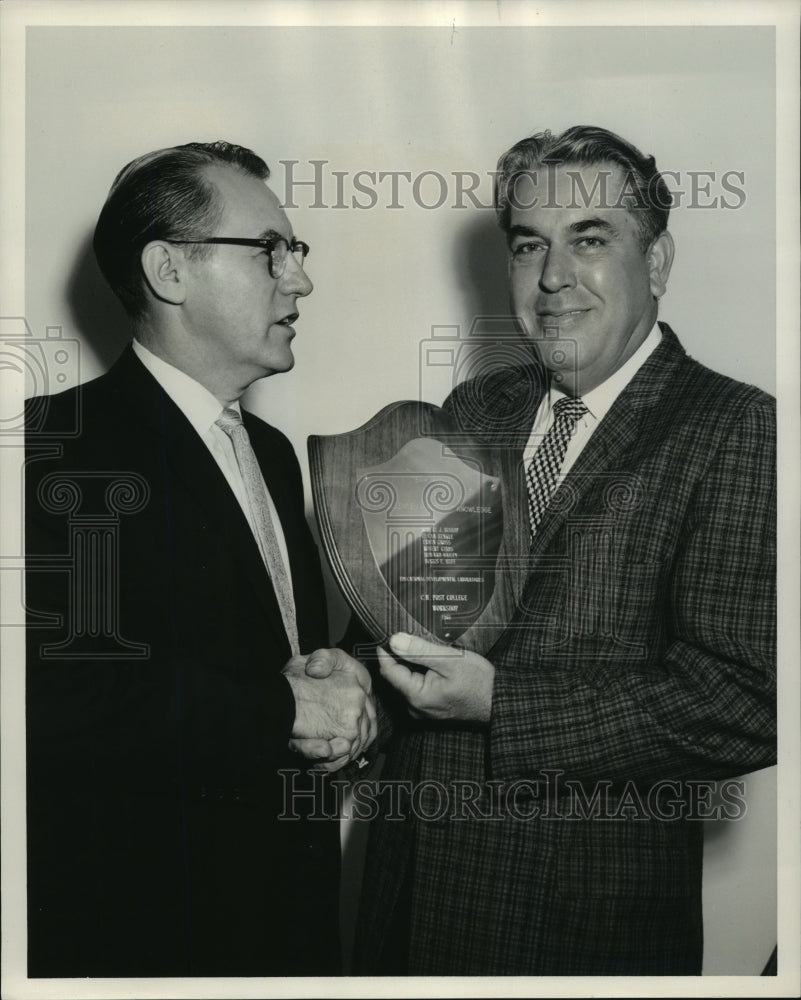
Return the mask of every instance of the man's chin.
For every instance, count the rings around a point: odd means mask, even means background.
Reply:
[[[271,357],[269,361],[265,364],[261,378],[266,378],[273,375],[285,373],[291,371],[295,365],[295,358],[291,351],[287,351],[285,357]]]

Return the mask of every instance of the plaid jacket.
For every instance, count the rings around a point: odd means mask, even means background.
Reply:
[[[542,392],[539,372],[509,369],[458,387],[445,404],[464,428],[491,447],[505,486],[504,585],[513,588],[517,611],[488,655],[496,669],[490,727],[480,730],[396,721],[381,781],[404,780],[418,783],[403,820],[385,809],[371,829],[355,955],[356,972],[379,972],[396,900],[404,879],[411,891],[410,974],[699,974],[702,957],[701,891],[703,824],[714,804],[704,782],[740,775],[775,762],[775,412],[772,398],[753,387],[732,381],[688,358],[670,329],[662,324],[663,340],[608,412],[550,504],[530,552],[521,454]],[[723,786],[714,814],[736,816],[737,785]]]

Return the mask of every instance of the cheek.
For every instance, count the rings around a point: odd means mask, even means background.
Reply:
[[[241,315],[247,315],[263,320],[269,318],[273,308],[274,290],[267,287],[265,283],[243,280],[239,280],[229,288],[227,295],[234,308],[238,310]]]
[[[510,294],[513,305],[519,309],[531,308],[533,304],[533,297],[537,294],[538,284],[538,269],[531,267],[524,270],[510,268],[509,275]]]
[[[599,269],[593,273],[593,287],[605,300],[610,308],[623,312],[635,308],[644,301],[650,298],[650,280],[641,258],[616,260],[613,265]]]
[[[608,260],[594,263],[588,262],[577,271],[577,283],[608,303],[614,304],[618,299],[621,282],[625,282],[625,272],[618,263],[611,264]]]

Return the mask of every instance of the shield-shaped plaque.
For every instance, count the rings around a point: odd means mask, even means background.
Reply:
[[[498,599],[498,562],[503,533],[503,491],[500,479],[493,472],[489,453],[459,433],[447,413],[428,403],[402,402],[389,405],[361,428],[342,435],[309,438],[309,454],[315,510],[326,555],[341,590],[364,627],[379,643],[395,631],[406,631],[485,652],[497,638],[504,602]]]

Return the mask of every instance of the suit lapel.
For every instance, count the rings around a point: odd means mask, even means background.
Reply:
[[[597,486],[599,478],[625,467],[627,454],[641,441],[643,420],[654,410],[670,404],[664,398],[685,355],[675,335],[667,324],[660,324],[663,334],[663,340],[614,403],[595,431],[562,483],[569,499],[564,504],[551,503],[543,516],[531,548],[533,564],[547,552],[554,538],[590,488]]]
[[[154,452],[159,455],[169,482],[185,493],[186,501],[176,505],[175,516],[180,516],[180,510],[187,502],[201,509],[211,529],[224,536],[230,556],[231,572],[245,578],[260,601],[275,632],[286,642],[280,610],[260,553],[245,516],[225,477],[206,446],[188,420],[158,383],[141,364],[129,346],[110,373],[129,401],[128,406],[132,421],[141,420],[142,432],[151,436]]]
[[[618,408],[619,399],[599,425],[564,480],[560,489],[564,502],[551,502],[543,515],[531,547],[531,556],[534,560],[547,551],[553,539],[570,515],[581,503],[583,497],[590,488],[597,485],[599,478],[620,467],[626,453],[637,440],[640,421],[637,411],[624,400]]]

